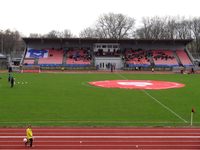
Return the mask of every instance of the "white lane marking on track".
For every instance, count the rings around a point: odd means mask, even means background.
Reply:
[[[134,141],[131,139],[127,139],[129,140],[124,141],[120,139],[111,139],[113,140],[109,139],[110,140],[105,139],[101,139],[97,140],[99,139],[91,140],[91,141],[87,139],[83,139],[82,142],[89,143],[97,143],[95,142],[101,143],[105,143],[103,142],[108,143],[113,142],[117,143],[130,142],[155,142],[153,143],[162,142],[159,140],[161,139],[150,139],[147,141],[142,139],[142,140],[140,139],[136,139],[140,141]],[[63,142],[68,143],[75,142],[79,142],[79,139],[75,139],[71,140],[73,139],[68,140],[70,139],[67,140],[63,138],[64,139],[60,139],[55,140],[55,138],[53,139],[48,139],[50,140],[44,139],[40,139],[40,140],[36,142],[38,143],[49,142],[53,143],[57,143],[59,142],[59,143]],[[185,141],[182,139],[173,139],[173,141],[170,141],[170,142],[171,143],[175,143],[179,142],[181,143],[185,143],[186,141]],[[198,138],[194,139],[192,139],[188,140],[187,138],[187,142],[187,143],[191,143],[198,142],[200,144],[198,140]],[[21,138],[15,138],[17,139],[13,139],[12,143],[17,143],[15,142],[19,143],[19,141],[17,141]],[[0,141],[0,143],[10,143],[10,141]],[[169,141],[164,141],[166,140],[162,141],[164,143],[170,143],[169,142]],[[56,140],[60,140],[58,141]]]
[[[193,136],[195,135],[189,136],[164,136],[166,135],[158,136],[153,136],[149,135],[151,136],[34,136],[34,138],[71,138],[75,139],[80,138],[95,138],[93,139],[97,138],[95,139],[99,138],[103,138],[107,139],[112,138],[118,139],[118,138],[122,139],[120,138],[124,139],[137,138],[150,138],[148,139],[154,138],[158,138],[162,139],[169,138],[167,139],[179,138],[183,139],[186,138],[193,139],[200,138],[200,136]],[[24,136],[0,136],[0,139],[5,138],[24,138]]]
[[[67,130],[71,131],[75,130],[76,131],[89,131],[87,130],[92,131],[97,131],[95,130],[99,131],[103,130],[104,131],[116,131],[116,130],[120,132],[125,130],[126,131],[134,131],[134,132],[139,130],[152,132],[153,131],[161,131],[159,130],[164,131],[162,130],[167,131],[183,131],[181,132],[188,131],[197,131],[194,133],[199,133],[200,128],[161,128],[163,127],[159,128],[136,128],[138,127],[134,128],[66,128],[68,127],[64,128],[40,128],[40,127],[38,128],[34,127],[34,130],[41,131],[51,131],[56,130],[61,131],[63,132]],[[24,131],[24,128],[0,128],[0,131],[11,131],[16,130],[22,132],[20,131]]]
[[[131,150],[136,148],[138,149],[139,147],[139,149],[150,146],[157,147],[156,149],[160,148],[161,147],[165,146],[169,147],[169,144],[164,145],[162,144],[153,144],[149,145],[151,144],[138,145],[137,148],[136,145],[134,144],[130,145],[132,144],[127,145],[121,144],[117,146],[120,147],[123,147],[123,149],[130,150],[129,147],[134,147],[134,148],[131,149]],[[194,144],[190,145],[184,144],[177,144],[170,147],[173,147],[173,149],[177,149],[174,147],[179,147],[179,146],[187,148],[189,147],[189,150],[191,146],[195,146],[196,147],[200,146],[200,144]],[[59,147],[63,147],[64,146],[68,147],[77,146],[77,144],[65,144],[59,145],[55,144],[57,145],[49,144],[51,145],[46,145],[44,146],[53,147],[58,147],[59,150]],[[92,150],[100,150],[98,148],[98,147],[102,147],[101,143],[100,145],[98,144],[99,145],[95,144],[91,145],[84,144],[80,146],[83,147],[87,147],[88,150],[88,147],[97,147],[97,149],[96,148]],[[112,144],[114,145],[104,145],[102,146],[109,147],[109,149],[109,150],[113,150],[111,149],[110,148],[116,147],[116,145]],[[3,146],[10,146],[15,147],[20,145],[0,145]],[[31,148],[35,149],[34,146]],[[39,146],[43,146],[45,145],[41,145]],[[51,147],[50,149],[52,150]],[[107,147],[106,149],[108,149]]]
[[[151,95],[146,91],[144,90],[140,90],[142,91],[148,96],[159,104],[164,108],[166,109],[177,117],[181,120],[186,123],[187,123],[189,122],[184,119],[179,115],[171,109],[162,103],[157,99]],[[114,73],[116,74],[123,78],[124,79],[129,80],[127,78],[120,74],[118,73]]]
[[[80,133],[74,132],[70,132],[70,136],[72,133],[75,137],[75,135],[80,135],[78,136],[82,135],[89,134],[90,136],[98,134],[100,136],[112,134],[113,135],[119,135],[123,136],[123,134],[126,134],[126,136],[130,136],[132,135],[133,137],[134,133],[130,133],[132,132],[130,130],[129,133],[125,132],[114,132],[116,133],[112,132],[108,133],[90,132],[89,131],[87,132]],[[197,135],[197,136],[199,135],[200,137],[200,134],[198,133],[179,133],[175,131],[172,133],[173,132],[168,133],[172,136],[173,135],[177,135],[177,133],[180,137],[180,135],[182,136],[186,136],[193,135],[193,136]],[[57,136],[60,136],[68,134],[69,133],[58,133],[58,131],[56,132],[57,131],[53,132],[51,131],[50,133],[40,132],[37,130],[39,133],[37,134],[41,134],[50,135],[57,134]],[[152,130],[151,132],[147,132],[137,133],[140,134],[142,137],[142,135],[147,134],[154,134],[154,136],[157,135],[157,136],[161,135],[165,135],[162,133],[154,133]],[[17,133],[19,132],[11,133],[3,133],[1,132],[0,134],[4,134],[4,136],[8,136],[13,135],[11,136],[17,135],[21,135],[24,133]]]

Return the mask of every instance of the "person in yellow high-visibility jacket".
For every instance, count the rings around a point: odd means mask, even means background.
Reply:
[[[26,130],[27,142],[25,143],[25,147],[29,142],[30,146],[31,147],[32,147],[33,141],[33,133],[31,127],[31,126],[30,124]]]

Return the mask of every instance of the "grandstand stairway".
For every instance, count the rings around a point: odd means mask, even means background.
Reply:
[[[65,49],[64,51],[62,64],[65,65],[66,64],[67,56],[67,51]]]
[[[35,58],[34,65],[38,65],[38,63],[39,59],[37,58]]]
[[[193,61],[193,57],[190,52],[189,52],[186,48],[185,51],[192,64],[194,65]]]
[[[155,66],[155,64],[152,57],[149,57],[150,62],[151,66]]]
[[[185,65],[186,67],[189,66],[193,66],[193,63],[188,55],[188,53],[184,50],[177,50],[176,53],[180,60],[184,67]]]
[[[183,65],[180,60],[175,51],[173,51],[173,55],[176,59],[179,65],[179,66],[183,66]]]

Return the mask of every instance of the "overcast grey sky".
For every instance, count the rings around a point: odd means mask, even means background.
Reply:
[[[136,19],[137,24],[139,24],[142,17],[163,16],[177,16],[177,15],[189,17],[200,17],[200,0],[0,0],[0,29],[4,30],[7,29],[16,30],[20,31],[23,35],[27,36],[31,33],[38,33],[45,34],[52,30],[62,31],[65,29],[69,29],[74,34],[78,36],[81,30],[87,27],[94,25],[99,16],[105,13],[113,12],[114,13],[121,13],[128,16]]]

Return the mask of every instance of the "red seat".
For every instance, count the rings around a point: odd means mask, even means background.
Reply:
[[[64,51],[62,50],[48,50],[49,52],[48,53],[48,57],[46,58],[39,58],[38,63],[39,64],[62,64],[63,60]]]

